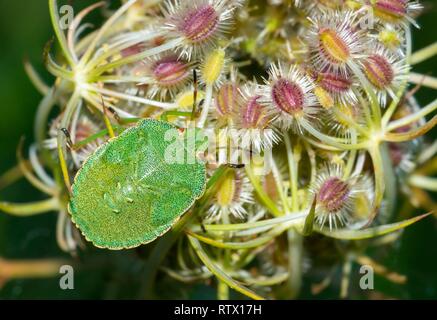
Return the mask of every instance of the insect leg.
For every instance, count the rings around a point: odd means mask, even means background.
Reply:
[[[196,117],[197,107],[197,100],[198,88],[197,73],[195,67],[193,70],[193,88],[194,86],[193,93],[193,106],[191,116],[191,120],[194,121]]]
[[[70,149],[74,149],[74,143],[72,141],[70,133],[67,128],[62,128],[60,129],[63,134],[64,134],[66,139],[67,145]]]
[[[105,105],[104,100],[102,95],[101,97],[103,112],[103,119],[106,126],[108,130],[108,135],[109,133],[110,138],[114,138],[115,136],[113,128],[109,118],[107,115],[107,108]]]
[[[178,116],[191,117],[192,113],[190,112],[181,111],[169,110],[171,111],[166,111],[161,114],[160,118],[163,122],[164,121],[168,122],[168,116]]]
[[[117,123],[121,125],[126,124],[135,123],[141,120],[143,118],[125,118],[121,117],[115,109],[111,107],[108,107],[107,109],[113,116],[117,122]]]
[[[168,122],[168,116],[181,116],[185,117],[190,118],[191,121],[194,121],[197,115],[197,109],[198,103],[197,105],[198,88],[197,73],[195,69],[193,69],[193,87],[194,85],[193,94],[193,104],[191,112],[184,111],[180,111],[172,110],[163,112],[160,117],[161,120],[164,121]],[[202,99],[199,104],[200,107],[202,105],[204,100]]]
[[[67,142],[67,146],[71,149],[75,151],[79,150],[80,149],[90,143],[100,138],[102,138],[108,134],[108,130],[106,129],[100,131],[74,144],[72,144],[70,134],[68,130],[64,128],[60,129],[64,134],[66,136]]]
[[[71,183],[69,174],[68,167],[65,157],[62,144],[61,146],[59,143],[57,147],[58,151],[59,162],[60,164],[61,170],[65,184],[69,193],[71,193]],[[60,130],[65,134],[66,131],[69,137],[70,136],[67,129],[63,128]],[[70,137],[70,141],[71,141],[71,137]]]

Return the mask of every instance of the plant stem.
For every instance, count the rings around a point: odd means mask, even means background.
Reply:
[[[398,128],[409,125],[419,120],[437,110],[437,99],[432,102],[418,111],[414,113],[397,120],[390,122],[387,127],[386,132],[392,131]]]
[[[258,197],[262,204],[276,217],[282,216],[284,214],[277,207],[276,205],[263,189],[260,184],[258,179],[255,175],[250,166],[246,166],[246,172],[252,185],[253,186]]]
[[[437,55],[437,42],[434,43],[412,54],[410,63],[413,65],[420,63],[424,61]]]
[[[229,286],[225,283],[222,281],[218,281],[217,288],[217,296],[218,300],[229,300]]]
[[[287,231],[288,247],[288,270],[289,276],[287,284],[287,289],[289,296],[288,298],[292,299],[296,298],[299,294],[301,289],[302,283],[302,267],[303,241],[303,237],[295,229],[291,229]]]
[[[194,249],[200,259],[205,265],[219,280],[223,282],[231,288],[253,299],[258,300],[264,300],[264,298],[247,288],[243,286],[238,283],[233,279],[225,272],[216,265],[208,256],[197,239],[189,236],[190,243]]]
[[[49,7],[50,15],[53,27],[60,46],[64,56],[70,65],[71,67],[75,64],[74,60],[70,53],[68,49],[68,45],[64,34],[60,27],[60,21],[58,11],[57,1],[55,0],[49,0]]]
[[[1,210],[9,214],[22,217],[35,215],[52,211],[60,210],[60,205],[57,198],[53,197],[46,200],[36,202],[24,203],[16,203],[0,202],[0,210]]]

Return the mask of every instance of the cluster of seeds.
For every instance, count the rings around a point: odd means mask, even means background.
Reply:
[[[412,54],[411,29],[422,6],[414,0],[278,0],[274,1],[214,0],[126,0],[98,29],[83,35],[86,25],[82,21],[88,13],[103,6],[100,2],[77,14],[72,26],[65,33],[59,26],[56,0],[49,0],[50,8],[62,59],[57,61],[51,56],[49,46],[45,54],[46,67],[57,79],[50,90],[33,77],[46,96],[41,104],[37,126],[39,151],[60,162],[52,170],[65,181],[56,184],[38,169],[36,172],[41,184],[49,184],[62,220],[58,237],[61,247],[67,251],[77,251],[82,237],[66,216],[67,208],[64,199],[71,192],[71,179],[109,138],[115,138],[144,118],[173,123],[182,132],[194,127],[201,132],[212,132],[218,145],[202,154],[209,182],[204,195],[194,203],[185,218],[174,226],[180,235],[174,248],[177,259],[170,258],[163,269],[171,277],[187,282],[217,276],[219,298],[228,298],[228,286],[252,298],[264,296],[275,298],[295,297],[299,293],[303,271],[311,273],[311,262],[318,257],[317,249],[326,245],[347,264],[364,262],[363,253],[355,254],[355,246],[337,246],[331,241],[360,243],[360,247],[373,245],[372,241],[364,243],[359,240],[382,236],[419,220],[415,218],[396,223],[397,200],[401,194],[436,187],[435,179],[421,185],[414,172],[421,165],[435,160],[436,144],[429,146],[423,136],[435,126],[436,118],[426,120],[437,108],[435,101],[421,109],[414,98],[409,83],[423,83],[411,77],[412,61],[421,59],[422,52]],[[44,132],[49,128],[47,116],[54,105],[60,105],[60,115],[51,121],[48,139]],[[235,133],[237,148],[230,150],[230,133]],[[135,154],[124,158],[120,154],[119,161],[135,161]],[[342,296],[347,296],[347,279],[343,279]],[[417,199],[412,199],[414,206],[428,208]],[[158,246],[151,256],[163,254]],[[241,151],[235,158],[231,156],[232,151]],[[87,230],[80,230],[88,240]]]

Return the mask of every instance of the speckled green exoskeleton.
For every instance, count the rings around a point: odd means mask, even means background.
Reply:
[[[166,158],[166,154],[174,142],[167,138],[169,130],[178,130],[181,141],[187,141],[187,129],[183,133],[170,123],[150,119],[146,119],[99,147],[85,162],[76,176],[73,184],[69,209],[73,221],[81,231],[87,240],[91,241],[96,247],[115,249],[132,248],[152,241],[167,232],[204,192],[206,183],[206,165],[200,160],[173,163]]]

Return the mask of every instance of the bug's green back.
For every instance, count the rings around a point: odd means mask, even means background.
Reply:
[[[90,156],[76,176],[72,189],[72,195],[69,208],[73,220],[88,240],[98,247],[114,249],[131,248],[152,241],[170,229],[180,216],[192,206],[195,200],[203,194],[206,182],[205,164],[197,160],[192,163],[169,163],[164,157],[174,141],[165,141],[165,135],[172,129],[174,133],[177,128],[169,123],[148,119],[142,121],[135,127],[129,129],[102,146]],[[184,137],[179,138],[182,142]]]

